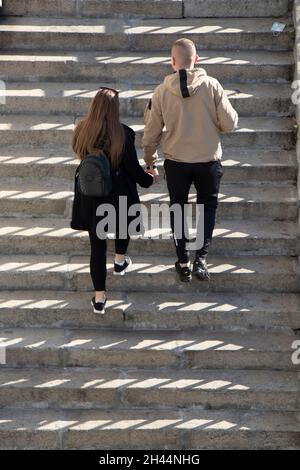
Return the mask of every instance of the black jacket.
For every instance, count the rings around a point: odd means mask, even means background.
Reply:
[[[113,172],[112,178],[113,180],[113,187],[112,192],[108,198],[94,198],[83,196],[76,190],[77,184],[77,178],[75,178],[74,191],[74,198],[71,224],[71,228],[75,230],[86,230],[95,233],[97,224],[101,218],[95,215],[99,204],[108,203],[112,203],[118,210],[118,204],[119,196],[127,196],[127,211],[130,205],[140,203],[137,187],[137,183],[144,188],[150,187],[153,183],[153,177],[147,174],[139,164],[135,147],[135,132],[129,127],[123,124],[126,136],[124,150],[122,157],[120,166],[118,170]]]

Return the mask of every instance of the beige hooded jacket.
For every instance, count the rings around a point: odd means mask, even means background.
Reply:
[[[165,158],[177,161],[190,163],[205,162],[221,159],[222,153],[220,132],[230,132],[237,126],[238,120],[237,112],[233,108],[222,87],[216,79],[209,77],[203,68],[190,70],[182,70],[166,77],[163,83],[155,89],[154,94],[145,111],[145,127],[143,141],[144,155],[145,161],[149,166],[157,160],[157,149],[161,141]]]

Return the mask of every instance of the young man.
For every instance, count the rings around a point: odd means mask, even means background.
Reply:
[[[191,185],[194,184],[197,194],[197,204],[204,204],[204,243],[201,249],[197,250],[192,271],[190,261],[190,256],[186,246],[188,239],[184,236],[176,237],[176,231],[174,225],[174,217],[171,212],[171,225],[178,258],[175,266],[182,282],[189,282],[192,278],[192,272],[199,280],[210,280],[206,260],[215,224],[220,182],[223,173],[221,161],[222,153],[220,133],[225,132],[231,132],[238,124],[238,115],[231,105],[221,85],[216,79],[209,77],[203,68],[193,68],[198,61],[195,44],[187,39],[180,39],[173,44],[172,51],[172,65],[175,73],[166,77],[163,83],[155,89],[153,97],[149,102],[145,112],[145,128],[143,140],[144,156],[148,172],[157,178],[159,174],[155,165],[157,158],[157,149],[162,140],[163,149],[165,160],[164,165],[170,199],[170,205],[178,204],[183,208],[188,202],[188,197]],[[182,220],[182,229],[186,221]]]

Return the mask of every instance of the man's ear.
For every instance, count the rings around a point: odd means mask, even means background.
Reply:
[[[199,57],[200,56],[196,55],[195,59],[195,63],[196,65],[199,61]]]

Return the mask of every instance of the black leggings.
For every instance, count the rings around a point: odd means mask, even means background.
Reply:
[[[164,164],[168,189],[170,197],[170,205],[175,204],[179,204],[183,209],[184,205],[188,203],[188,196],[192,184],[194,184],[197,194],[197,204],[204,204],[204,243],[201,249],[196,251],[196,257],[206,257],[211,243],[216,220],[216,212],[218,204],[218,196],[220,183],[223,173],[222,165],[220,161],[214,161],[206,163],[187,163],[165,160]],[[186,246],[188,239],[183,235],[176,237],[174,226],[174,216],[171,211],[171,225],[173,233],[176,250],[179,262],[183,264],[189,262],[190,256]],[[185,220],[181,220],[181,234],[185,234],[184,229],[186,225]]]
[[[107,266],[106,265],[107,243],[106,239],[103,240],[97,237],[96,233],[89,232],[90,243],[91,247],[90,268],[91,277],[92,279],[95,291],[105,291],[106,289]],[[127,251],[130,239],[129,237],[126,239],[115,239],[115,250],[116,254],[125,255]]]

